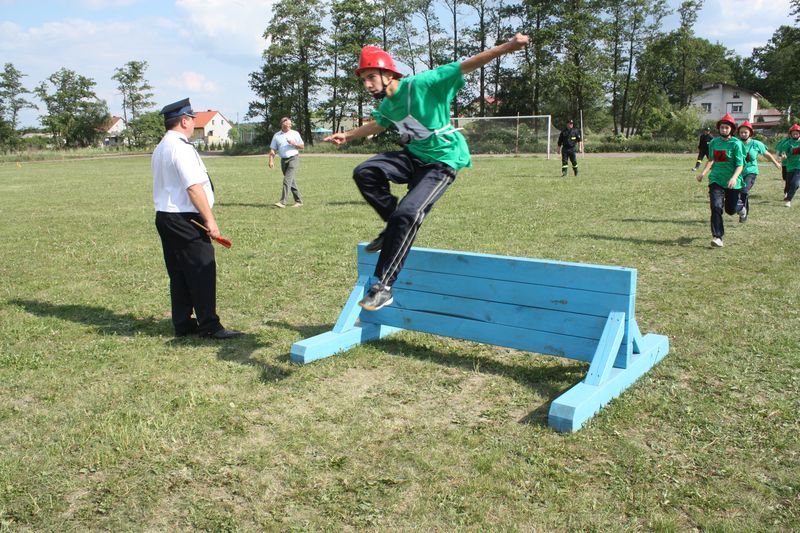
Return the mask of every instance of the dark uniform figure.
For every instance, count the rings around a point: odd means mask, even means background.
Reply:
[[[156,214],[156,227],[161,238],[164,259],[170,282],[171,315],[176,337],[183,337],[191,334],[219,339],[228,339],[243,335],[236,331],[224,329],[216,312],[216,265],[214,251],[210,239],[219,237],[220,233],[212,210],[214,203],[214,189],[204,163],[188,138],[193,132],[195,116],[188,98],[164,107],[161,112],[164,116],[166,133],[154,151],[152,156],[153,192]],[[190,221],[199,222],[207,227],[208,231],[199,228]]]
[[[705,127],[702,133],[699,138],[697,159],[694,168],[691,169],[691,171],[697,171],[701,164],[704,157],[708,158],[708,149],[710,141],[714,138],[710,133],[710,127]]]
[[[562,177],[566,177],[568,172],[568,160],[571,162],[575,177],[578,175],[578,168],[576,156],[576,149],[578,145],[582,140],[581,134],[580,130],[574,127],[574,122],[570,119],[567,124],[567,128],[561,131],[556,145],[561,148],[562,162]]]

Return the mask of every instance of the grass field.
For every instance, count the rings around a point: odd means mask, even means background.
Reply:
[[[747,225],[726,216],[725,248],[711,250],[706,187],[693,180],[692,155],[584,158],[580,179],[559,177],[560,161],[529,158],[477,158],[431,212],[416,242],[421,246],[638,268],[637,318],[642,331],[669,335],[670,355],[575,434],[558,434],[546,427],[549,402],[584,376],[586,364],[409,332],[306,366],[292,365],[287,355],[293,342],[331,328],[355,280],[355,245],[380,231],[379,220],[360,197],[349,175],[360,157],[304,157],[298,181],[306,203],[302,209],[274,209],[280,187],[280,170],[267,171],[265,158],[208,158],[206,162],[217,188],[217,214],[223,234],[235,242],[232,250],[217,248],[219,310],[224,324],[249,334],[228,343],[171,337],[167,277],[153,220],[149,157],[0,165],[1,254],[0,331],[0,531],[353,531],[357,530],[480,531],[795,531],[800,529],[800,340],[798,256],[800,208],[784,209],[779,173],[763,164]]]

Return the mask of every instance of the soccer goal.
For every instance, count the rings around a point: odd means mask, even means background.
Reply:
[[[551,115],[534,115],[532,116],[472,117],[459,117],[451,119],[453,126],[461,129],[469,144],[470,152],[477,154],[545,154],[549,160],[551,149]]]

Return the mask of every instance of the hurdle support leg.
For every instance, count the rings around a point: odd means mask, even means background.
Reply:
[[[364,323],[357,321],[362,310],[358,303],[364,296],[370,280],[370,276],[359,276],[357,282],[332,330],[295,343],[291,347],[290,357],[293,362],[305,364],[349,349],[361,343],[382,338],[401,330],[402,329],[384,325]]]
[[[635,334],[635,349],[626,368],[617,368],[612,364],[619,349],[623,336],[624,313],[611,313],[608,319],[585,379],[571,388],[551,403],[548,419],[549,426],[560,432],[574,432],[581,428],[583,424],[612,399],[620,394],[665,356],[669,349],[669,342],[666,336],[650,334],[643,336]],[[637,326],[635,332],[639,331]]]

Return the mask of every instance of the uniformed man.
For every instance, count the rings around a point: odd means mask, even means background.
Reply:
[[[201,158],[188,139],[193,134],[195,117],[188,98],[164,107],[161,112],[164,116],[166,133],[152,155],[153,191],[156,214],[156,227],[161,239],[165,263],[170,280],[171,314],[176,337],[183,337],[191,334],[218,339],[228,339],[241,336],[241,332],[225,329],[216,312],[216,267],[214,251],[210,238],[220,237],[220,231],[212,211],[214,200],[213,184]],[[192,224],[190,219],[206,226],[208,232]]]
[[[710,141],[714,138],[711,134],[711,130],[710,127],[705,127],[699,138],[698,147],[698,153],[696,162],[695,166],[690,170],[696,172],[699,168],[703,159],[708,157],[708,149]]]
[[[562,177],[566,177],[568,173],[568,159],[571,163],[575,177],[578,175],[578,168],[576,156],[576,150],[578,145],[582,140],[580,130],[574,127],[574,122],[571,118],[567,123],[567,128],[561,131],[556,145],[561,148],[562,160]]]

